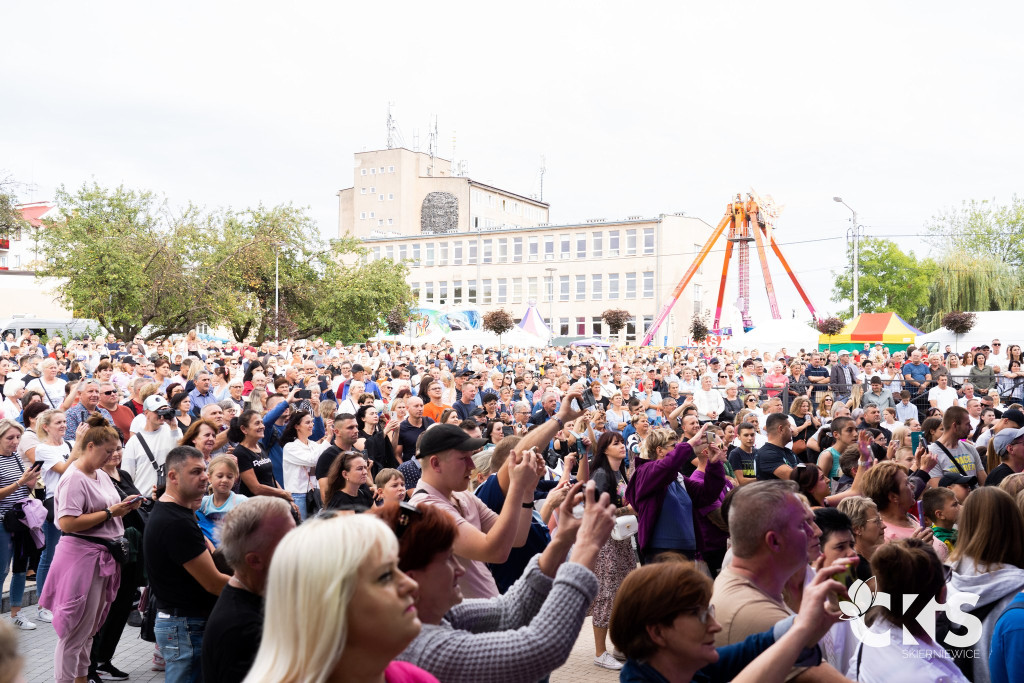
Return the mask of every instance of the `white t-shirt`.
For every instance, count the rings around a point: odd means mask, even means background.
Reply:
[[[140,431],[128,440],[124,448],[121,468],[129,474],[139,491],[146,496],[150,495],[152,488],[157,484],[157,474],[138,438],[141,433],[148,445],[158,466],[163,466],[167,453],[177,445],[182,436],[181,429],[171,430],[168,425],[163,424],[155,431]]]
[[[936,406],[944,412],[951,407],[957,405],[958,401],[958,394],[955,388],[948,387],[943,390],[937,386],[930,389],[928,393],[928,398],[929,402],[936,401]]]
[[[66,462],[72,449],[64,442],[57,446],[41,443],[36,446],[35,455],[36,462],[42,462],[41,471],[47,499],[54,496],[62,474],[52,469],[53,465]]]
[[[65,389],[66,381],[56,377],[53,383],[48,384],[44,382],[42,378],[37,378],[26,384],[26,389],[30,390],[35,389],[41,389],[45,394],[44,401],[48,402],[48,407],[55,409],[59,409],[65,399]]]
[[[959,441],[955,449],[949,451],[959,464],[965,476],[977,476],[979,472],[985,472],[985,467],[977,451],[974,446],[964,441]],[[941,477],[943,473],[951,473],[960,474],[960,471],[938,443],[931,443],[928,448],[930,452],[938,457],[938,464],[928,472],[931,478]]]

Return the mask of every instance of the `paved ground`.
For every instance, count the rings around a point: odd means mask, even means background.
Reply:
[[[35,619],[37,607],[33,604],[24,608],[24,614],[39,625],[35,631],[19,631],[21,652],[26,661],[24,675],[26,683],[43,683],[53,681],[53,661],[57,638],[51,625]],[[592,630],[589,617],[585,623],[570,657],[566,664],[551,675],[551,683],[612,683],[618,680],[618,673],[599,668],[593,665],[594,647]],[[151,671],[154,646],[138,638],[138,628],[126,627],[114,659],[115,666],[130,674],[130,682],[145,683],[164,681],[164,673]],[[35,601],[34,587],[30,582],[26,595],[26,605]],[[3,613],[2,619],[9,620],[9,613]]]

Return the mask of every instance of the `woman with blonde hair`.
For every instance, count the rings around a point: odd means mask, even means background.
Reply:
[[[313,518],[286,535],[276,549],[267,582],[264,629],[260,647],[245,683],[324,683],[328,681],[355,680],[420,683],[436,683],[436,678],[411,664],[393,661],[419,634],[422,626],[414,603],[418,585],[398,568],[398,542],[394,533],[383,521],[372,515],[333,515]]]
[[[949,583],[950,590],[980,596],[974,607],[962,606],[965,611],[976,613],[982,624],[981,638],[974,647],[973,657],[965,655],[973,668],[971,679],[976,681],[989,680],[989,652],[996,623],[1008,605],[1024,587],[1024,520],[1014,498],[1006,492],[996,487],[984,486],[972,492],[965,500],[958,519],[959,532],[955,547],[949,558],[952,574]]]
[[[830,392],[826,392],[821,397],[818,402],[817,408],[815,412],[816,416],[820,419],[823,425],[827,425],[831,420],[832,417],[831,412],[835,402],[833,394]]]
[[[864,496],[852,496],[842,500],[836,508],[850,519],[854,540],[854,547],[858,555],[859,562],[856,567],[857,578],[866,581],[871,576],[870,560],[874,553],[884,542],[885,524],[878,512],[878,508],[872,500]]]

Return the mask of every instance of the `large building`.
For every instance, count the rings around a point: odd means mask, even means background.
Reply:
[[[339,233],[362,238],[372,259],[387,258],[404,261],[410,266],[409,283],[422,306],[429,308],[475,305],[485,312],[503,307],[520,318],[532,301],[557,336],[597,336],[621,343],[637,343],[666,302],[713,228],[699,219],[669,213],[653,218],[635,216],[620,220],[593,219],[583,223],[548,225],[548,204],[451,174],[451,163],[403,148],[356,154],[355,186],[339,192]],[[686,289],[655,338],[655,344],[684,344],[693,312],[705,313],[715,304],[708,293],[716,291],[723,255],[716,251],[707,259]],[[609,308],[623,308],[635,314],[632,322],[613,340],[600,314]]]
[[[0,319],[16,315],[28,315],[61,318],[71,317],[71,312],[58,301],[53,292],[58,283],[54,278],[40,280],[35,277],[34,267],[40,256],[38,250],[38,235],[45,227],[42,220],[59,218],[59,213],[53,205],[44,201],[16,206],[28,227],[15,228],[0,235]]]

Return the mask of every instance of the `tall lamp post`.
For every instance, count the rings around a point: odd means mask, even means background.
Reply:
[[[842,204],[852,212],[852,218],[851,227],[848,231],[848,236],[852,237],[853,247],[853,315],[855,319],[859,314],[859,244],[860,228],[857,222],[857,214],[854,209],[844,202],[842,198],[834,195],[833,200],[838,203]]]
[[[275,252],[275,343],[279,343],[279,254],[282,243],[280,242],[274,242]]]
[[[554,296],[554,275],[556,268],[552,267],[548,267],[544,270],[549,274],[548,277],[550,279],[549,294],[549,330],[550,334],[549,341],[553,340],[554,334],[553,306]]]

